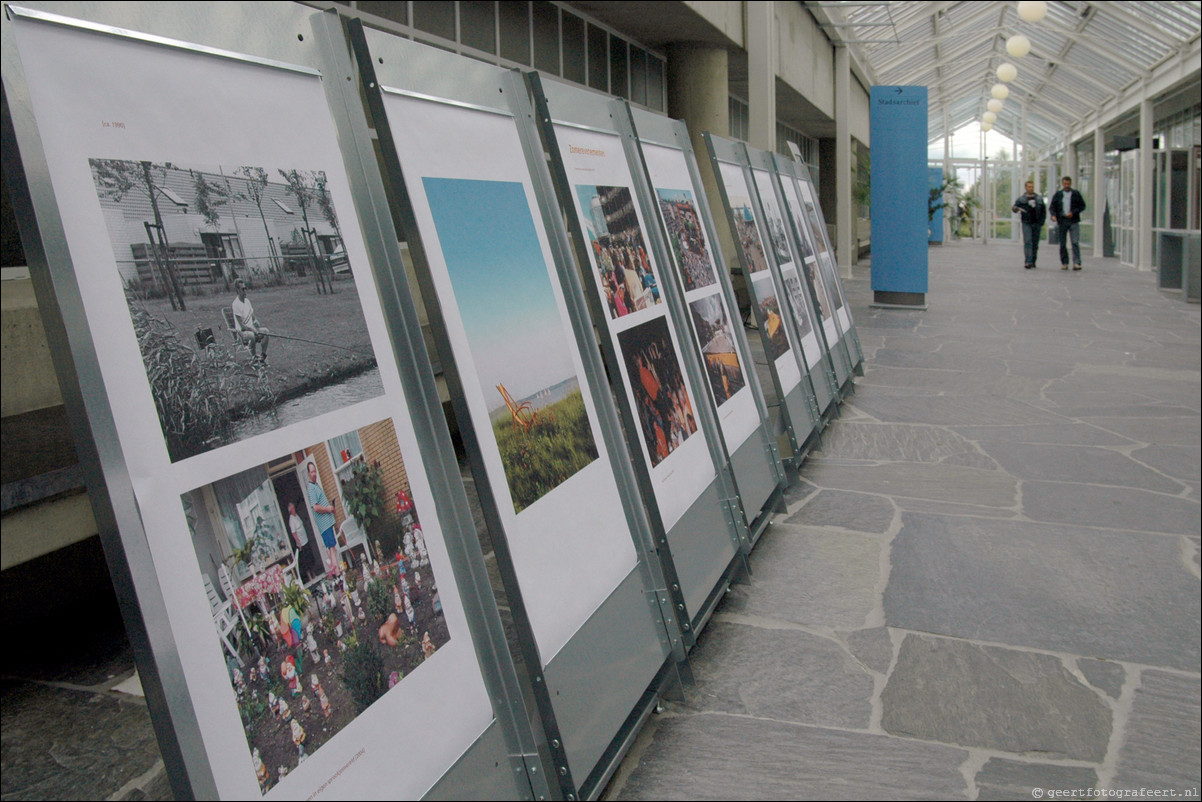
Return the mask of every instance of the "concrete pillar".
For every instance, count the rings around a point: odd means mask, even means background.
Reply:
[[[703,135],[706,131],[725,138],[730,138],[729,75],[729,58],[726,48],[701,44],[679,43],[666,46],[668,112],[671,117],[686,121],[712,215],[717,229],[721,248],[728,265],[738,265],[736,252]]]
[[[1153,212],[1153,102],[1146,98],[1140,103],[1139,118],[1140,146],[1138,159],[1136,200],[1137,208],[1137,257],[1136,262],[1138,269],[1150,271],[1155,269],[1153,262],[1153,242],[1152,238]]]
[[[749,144],[762,150],[776,152],[776,95],[777,55],[774,2],[768,0],[764,2],[749,2],[745,4],[747,20],[746,46],[748,61]]]
[[[1104,221],[1106,205],[1106,189],[1105,132],[1099,125],[1094,132],[1094,182],[1092,203],[1094,224],[1093,257],[1104,257],[1105,253]]]
[[[856,213],[853,207],[852,147],[850,128],[850,89],[851,81],[849,52],[845,46],[835,46],[835,88],[836,162],[835,178],[837,198],[836,209],[836,241],[835,245],[838,268],[841,276],[850,279],[855,258],[853,251],[855,233]]]

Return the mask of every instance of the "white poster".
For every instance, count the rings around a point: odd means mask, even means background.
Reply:
[[[788,211],[799,234],[799,244],[803,266],[807,278],[814,289],[813,297],[817,298],[819,307],[818,312],[823,324],[823,330],[828,343],[837,342],[839,333],[836,328],[832,310],[822,273],[819,266],[817,249],[809,229],[801,215],[802,205],[797,194],[795,182],[789,177],[781,177],[781,182]],[[822,350],[809,319],[810,304],[806,302],[804,306],[806,319],[805,326],[812,333],[803,336],[803,349],[807,355],[808,367],[813,368],[821,358]],[[803,307],[795,305],[795,309]]]
[[[801,382],[801,372],[798,360],[794,354],[788,327],[784,325],[781,309],[788,307],[782,304],[772,276],[752,205],[750,193],[742,168],[736,164],[720,163],[720,172],[733,218],[735,234],[748,266],[748,285],[752,300],[759,308],[758,319],[765,328],[761,333],[766,354],[775,368],[782,395],[786,395]]]
[[[759,426],[760,418],[745,373],[754,367],[744,364],[737,347],[735,327],[741,325],[736,309],[732,313],[718,276],[713,250],[718,244],[708,241],[683,150],[645,143],[643,151],[662,219],[681,274],[685,300],[690,312],[728,450],[733,454]]]
[[[821,212],[812,184],[808,181],[800,180],[799,183],[806,212],[806,219],[809,223],[818,255],[819,270],[825,277],[831,301],[835,307],[840,332],[849,331],[852,324],[850,311],[843,293],[842,283],[838,275],[835,259],[826,231]]]
[[[419,798],[490,725],[492,712],[405,403],[390,346],[320,78],[311,72],[262,66],[177,47],[18,18],[13,27],[102,379],[113,417],[154,566],[133,565],[135,587],[157,580],[169,620],[147,622],[152,631],[170,630],[182,664],[187,693],[222,798]]]
[[[637,556],[565,305],[514,119],[508,115],[470,109],[385,91],[385,107],[468,404],[525,603],[544,665],[559,651],[637,564]]]
[[[556,135],[582,232],[588,240],[591,280],[585,280],[585,292],[596,292],[608,314],[608,331],[620,356],[618,369],[640,429],[639,443],[650,469],[652,484],[664,528],[669,531],[713,481],[716,473],[703,431],[698,424],[693,393],[685,373],[679,344],[659,285],[665,278],[645,238],[646,224],[632,189],[633,181],[619,136],[558,125]]]

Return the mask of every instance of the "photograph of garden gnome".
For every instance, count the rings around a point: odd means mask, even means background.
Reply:
[[[382,395],[384,389],[324,171],[243,166],[202,166],[163,162],[89,159],[93,182],[107,226],[110,243],[170,459],[174,462],[359,401]]]
[[[571,349],[523,185],[517,182],[424,178],[423,182],[480,387],[489,410],[489,416],[516,514],[520,513],[599,457]]]
[[[215,626],[214,647],[223,651],[247,741],[247,759],[253,764],[264,793],[451,640],[392,420],[384,420],[343,434],[189,492],[181,497]]]
[[[715,284],[717,280],[712,259],[708,251],[703,228],[690,191],[658,189],[659,204],[677,261],[681,268],[681,275],[687,292]]]
[[[581,208],[586,210],[586,230],[597,280],[612,320],[661,303],[660,289],[649,259],[630,190],[626,187],[578,185],[576,190]]]
[[[619,344],[634,393],[635,404],[643,432],[644,441],[653,467],[659,464],[698,430],[694,413],[664,315],[618,333]]]

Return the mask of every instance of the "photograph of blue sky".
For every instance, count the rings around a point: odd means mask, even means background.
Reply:
[[[521,183],[462,179],[423,178],[423,182],[460,313],[489,409],[505,406],[496,386],[503,383],[514,399],[523,399],[576,376],[570,348],[571,334],[564,328],[524,187]]]

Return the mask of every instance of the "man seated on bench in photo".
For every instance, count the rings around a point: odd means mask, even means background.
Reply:
[[[255,315],[253,307],[247,297],[247,288],[244,280],[238,280],[236,284],[237,297],[232,303],[231,307],[238,334],[251,353],[252,361],[257,360],[266,365],[266,353],[270,331],[259,323]],[[256,343],[259,347],[259,351],[256,355]]]

